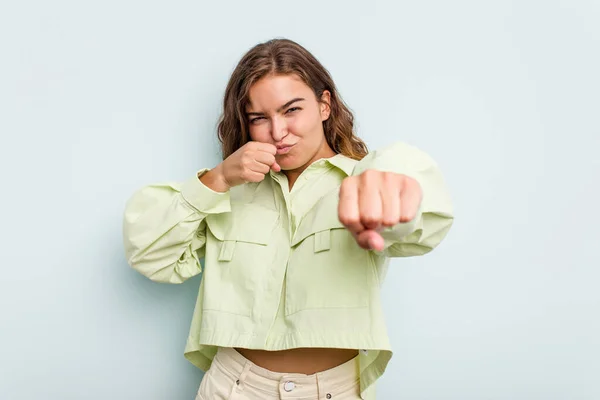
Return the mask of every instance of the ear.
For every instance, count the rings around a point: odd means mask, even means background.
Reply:
[[[329,118],[331,111],[330,103],[331,99],[331,95],[329,91],[325,90],[321,96],[320,103],[320,109],[322,120],[322,121],[326,121]]]

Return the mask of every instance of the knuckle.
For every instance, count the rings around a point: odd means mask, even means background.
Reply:
[[[400,222],[409,222],[413,220],[416,216],[416,212],[406,212],[408,213],[403,213],[400,218]]]
[[[419,182],[415,179],[408,177],[407,176],[407,180],[413,189],[419,192],[423,191],[422,190],[422,188]]]
[[[346,213],[340,213],[338,217],[341,223],[346,226],[350,226],[355,225],[359,222],[357,218]]]
[[[391,172],[384,172],[382,173],[382,177],[383,181],[387,184],[390,184],[398,182],[398,174]]]
[[[408,176],[404,175],[400,175],[400,181],[401,181],[403,186],[406,187],[415,187],[415,185],[418,185],[416,180]]]
[[[338,217],[340,221],[343,225],[347,226],[351,225],[351,221],[348,217],[341,215]]]
[[[348,176],[342,180],[341,186],[345,186],[347,187],[353,185],[359,177],[357,176]]]
[[[387,226],[392,226],[394,225],[399,221],[395,219],[390,217],[384,217],[382,220],[382,225]]]
[[[343,180],[340,186],[340,195],[346,195],[352,190],[356,187],[355,182],[356,177],[348,177]]]
[[[375,226],[380,224],[381,220],[373,215],[372,214],[368,214],[366,215],[362,215],[360,219],[360,220],[364,225],[371,226]]]
[[[368,179],[372,179],[376,176],[380,175],[380,172],[376,170],[372,169],[366,169],[361,176]]]
[[[362,215],[360,219],[362,223],[370,225],[374,224],[376,221],[376,220],[373,216],[369,215]]]

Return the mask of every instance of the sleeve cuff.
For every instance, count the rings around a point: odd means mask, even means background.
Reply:
[[[198,177],[201,174],[209,170],[210,169],[202,169],[196,174],[182,185],[181,190],[181,194],[185,201],[201,213],[210,214],[215,214],[229,212],[231,211],[230,196],[230,192],[217,192],[212,190],[202,183]]]

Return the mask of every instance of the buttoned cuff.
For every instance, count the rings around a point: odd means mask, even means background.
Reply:
[[[230,196],[230,192],[217,192],[211,189],[202,183],[198,177],[210,169],[202,169],[195,174],[194,177],[183,183],[181,189],[181,193],[186,202],[201,213],[208,214],[217,214],[231,211]]]

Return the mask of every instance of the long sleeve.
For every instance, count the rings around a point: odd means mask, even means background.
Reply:
[[[408,144],[399,142],[383,149],[371,152],[355,166],[352,175],[357,175],[369,169],[393,172],[406,175],[416,180],[420,185],[423,192],[423,196],[417,216],[412,220],[406,223],[400,223],[395,226],[383,230],[381,234],[385,241],[383,255],[391,257],[402,257],[422,255],[431,251],[442,241],[447,234],[453,222],[453,212],[451,199],[440,171],[434,160],[424,152]]]
[[[153,281],[168,283],[180,283],[201,272],[200,258],[204,256],[204,247],[206,240],[206,226],[205,217],[210,214],[227,212],[231,210],[229,192],[219,193],[207,187],[195,176],[186,182],[149,185],[137,191],[128,201],[125,208],[123,223],[123,238],[126,257],[130,266]],[[205,169],[198,172],[208,171]]]

